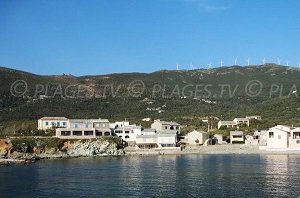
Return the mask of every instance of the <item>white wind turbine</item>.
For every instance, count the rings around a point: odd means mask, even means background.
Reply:
[[[281,65],[281,59],[277,58],[277,64],[280,65]]]
[[[191,62],[190,64],[190,69],[192,70],[196,69],[195,68]]]
[[[238,58],[236,56],[235,61],[235,65],[238,65]]]
[[[250,59],[249,58],[245,61],[247,61],[247,65],[250,66]]]
[[[266,63],[266,58],[264,56],[263,61],[263,65],[267,64]]]
[[[177,62],[176,66],[177,72],[179,69],[179,64]]]
[[[286,60],[286,66],[289,66],[289,62],[290,61]]]
[[[220,64],[221,67],[223,67],[224,61],[223,63],[223,59],[221,59]]]
[[[210,68],[211,70],[212,64],[213,63],[208,63],[210,64],[207,64],[209,70]]]

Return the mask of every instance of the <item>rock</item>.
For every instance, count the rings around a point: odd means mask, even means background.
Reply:
[[[12,148],[12,145],[10,141],[5,139],[0,139],[0,158],[3,158],[7,156],[9,152]]]
[[[11,164],[7,161],[0,161],[0,166],[9,166]]]

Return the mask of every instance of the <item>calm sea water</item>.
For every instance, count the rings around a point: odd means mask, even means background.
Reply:
[[[166,155],[164,156],[149,156],[88,158],[72,159],[47,160],[26,166],[18,165],[6,167],[0,167],[0,197],[188,197],[296,197],[300,192],[300,156],[290,155],[188,155],[176,156]]]

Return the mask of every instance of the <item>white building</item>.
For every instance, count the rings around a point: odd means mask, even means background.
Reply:
[[[221,121],[221,119],[218,123],[218,128],[219,130],[222,126],[226,126],[228,128],[239,128],[237,127],[241,124],[244,124],[248,126],[249,128],[250,124],[250,119],[246,118],[234,118],[234,120],[232,121]]]
[[[162,133],[173,133],[180,134],[180,128],[181,128],[180,124],[179,124],[175,122],[170,122],[162,121],[158,119],[153,121],[155,122],[153,124],[152,122],[151,128],[155,129],[157,132]]]
[[[248,118],[236,118],[233,120],[237,125],[241,124],[245,124],[249,127],[250,126],[250,122]]]
[[[63,139],[86,139],[95,138],[103,136],[111,136],[112,134],[111,130],[109,127],[109,121],[106,119],[71,119],[69,120],[68,121],[68,127],[64,128],[57,128],[56,131],[56,137]]]
[[[172,148],[176,147],[176,141],[177,137],[175,133],[153,133],[151,134],[145,134],[137,135],[136,140],[136,144],[137,148],[144,149],[163,148]]]
[[[246,116],[246,118],[250,120],[251,119],[261,120],[261,116],[257,115],[253,115],[255,116]]]
[[[68,127],[69,122],[67,118],[63,117],[43,117],[38,120],[38,130],[45,130],[59,128],[64,128]]]
[[[183,142],[188,144],[191,145],[202,145],[204,144],[207,139],[208,141],[209,136],[207,132],[202,131],[198,131],[194,130],[194,131],[188,133],[184,138]]]
[[[230,143],[232,144],[236,142],[244,142],[244,136],[243,131],[231,131],[230,134]]]
[[[130,125],[129,122],[115,122],[113,126],[114,126],[114,133],[129,145],[135,145],[135,143],[137,135],[141,135],[142,128],[141,125],[137,126],[138,125]]]
[[[226,126],[226,128],[236,128],[237,126],[236,122],[232,121],[221,121],[221,119],[218,123],[218,128],[219,130],[222,126]]]
[[[266,150],[284,150],[282,151],[289,150],[300,150],[300,127],[295,128],[293,127],[282,125],[277,125],[277,126],[270,128],[268,131]]]
[[[217,144],[223,144],[223,135],[221,134],[215,134],[213,137],[217,140]]]

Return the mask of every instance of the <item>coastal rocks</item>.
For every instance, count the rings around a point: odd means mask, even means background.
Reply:
[[[123,149],[119,149],[120,145],[119,139],[114,137],[94,139],[77,140],[71,139],[70,140],[54,138],[28,138],[16,138],[5,140],[1,140],[0,145],[0,159],[5,160],[23,160],[27,163],[31,163],[37,160],[41,159],[60,158],[79,157],[102,156],[117,156],[125,154]]]
[[[115,143],[111,143],[107,141],[97,140],[88,140],[82,141],[84,140],[80,140],[71,143],[70,141],[66,142],[63,148],[64,149],[66,150],[68,155],[72,157],[87,156],[97,156],[112,155],[116,156],[117,155],[123,155],[125,151],[117,149],[117,144]]]
[[[12,145],[9,140],[4,139],[0,139],[0,158],[3,158],[7,156],[12,148]]]

